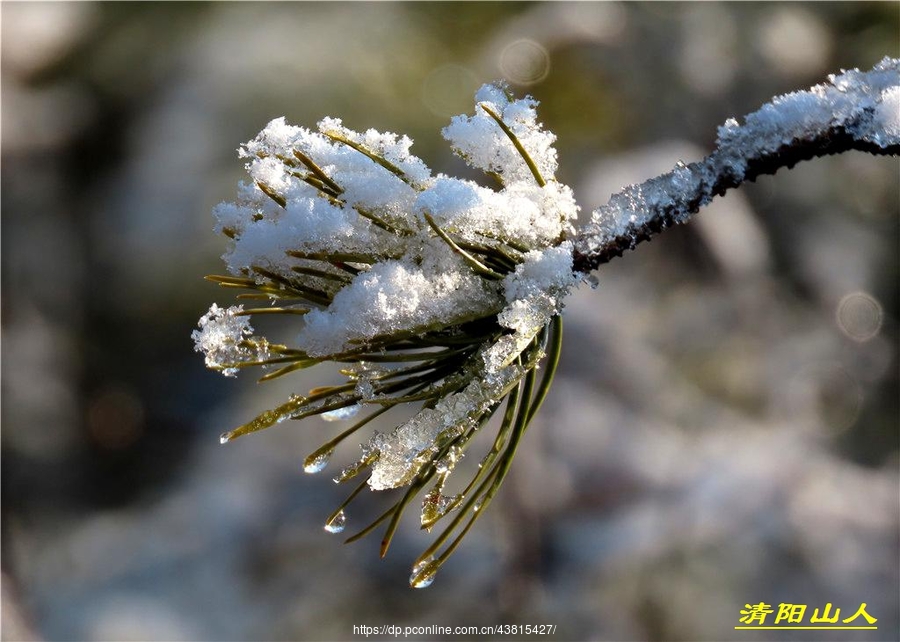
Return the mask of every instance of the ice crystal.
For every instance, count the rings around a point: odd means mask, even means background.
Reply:
[[[196,351],[204,353],[206,366],[221,371],[223,375],[232,377],[236,375],[239,364],[250,361],[267,359],[268,355],[267,342],[263,339],[247,340],[254,333],[248,316],[243,316],[243,306],[234,306],[224,309],[213,303],[208,312],[198,322],[199,329],[192,332]]]
[[[473,379],[462,391],[448,395],[437,402],[434,408],[424,409],[389,434],[376,434],[365,446],[363,460],[373,455],[376,457],[368,483],[373,490],[382,490],[405,485],[419,473],[424,466],[432,463],[443,442],[448,443],[461,436],[466,429],[474,426],[477,419],[503,395],[503,390],[523,375],[520,369],[508,368],[503,371],[504,377],[492,380],[486,377]],[[446,461],[435,461],[436,473],[439,466],[446,466]]]

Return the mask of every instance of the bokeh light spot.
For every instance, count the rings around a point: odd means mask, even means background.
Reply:
[[[499,62],[501,72],[506,79],[516,84],[523,85],[535,84],[546,78],[550,69],[550,56],[548,52],[541,44],[529,39],[521,39],[508,44],[501,52]]]
[[[860,342],[868,341],[877,335],[881,328],[883,320],[883,310],[881,304],[867,292],[857,291],[844,296],[838,304],[836,312],[836,321],[838,326],[845,335],[854,340]]]

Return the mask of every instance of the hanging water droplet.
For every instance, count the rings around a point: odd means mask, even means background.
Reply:
[[[342,509],[335,514],[325,523],[324,528],[328,533],[341,533],[345,528],[346,516]]]
[[[431,585],[433,582],[439,566],[436,560],[432,557],[428,557],[415,565],[412,570],[410,578],[410,586],[413,588],[425,588]]]
[[[444,495],[440,492],[443,486],[443,480],[440,480],[435,486],[423,499],[420,519],[421,527],[429,531],[436,522],[449,512],[459,508],[464,498],[463,494],[453,495]]]
[[[433,490],[426,494],[423,499],[420,520],[421,527],[428,529],[440,518],[440,486],[436,486]]]
[[[333,447],[326,446],[319,449],[307,457],[304,463],[304,472],[310,474],[318,473],[326,467],[334,451]]]
[[[592,288],[590,289],[596,289],[599,285],[599,280],[597,276],[593,274],[589,274],[584,277],[584,281]]]
[[[227,431],[229,432],[225,432],[220,435],[220,444],[224,444],[227,443],[232,440],[233,436],[231,431]]]
[[[434,556],[429,556],[419,561],[415,564],[412,569],[412,574],[415,575],[422,571],[426,566],[434,560]]]

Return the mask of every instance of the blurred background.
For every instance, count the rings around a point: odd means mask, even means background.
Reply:
[[[451,115],[472,111],[472,93],[481,83],[502,78],[541,101],[540,118],[558,137],[559,179],[573,186],[586,215],[614,191],[709,153],[718,124],[753,111],[775,94],[810,86],[842,68],[867,68],[899,51],[900,4],[892,3],[86,3],[2,3],[2,631],[4,640],[350,640],[355,625],[557,624],[553,640],[651,640],[809,639],[808,633],[733,631],[745,603],[808,604],[807,616],[830,601],[846,618],[864,601],[879,630],[852,634],[858,640],[896,640],[900,626],[900,485],[898,447],[898,161],[855,153],[806,163],[730,194],[681,227],[600,269],[598,290],[583,286],[569,299],[562,370],[499,497],[429,590],[408,589],[409,564],[430,541],[410,514],[386,560],[377,559],[378,536],[347,547],[320,526],[345,493],[324,476],[302,475],[302,459],[339,429],[314,417],[220,447],[217,435],[330,375],[313,371],[258,387],[250,374],[231,381],[205,369],[188,335],[213,301],[228,305],[230,297],[201,277],[221,271],[225,240],[212,233],[211,206],[232,198],[244,171],[235,150],[277,115],[310,127],[326,114],[341,117],[349,127],[407,133],[433,170],[471,176],[438,134]],[[371,496],[348,515],[348,533],[389,504],[387,497]],[[352,443],[337,454],[336,468],[358,455]]]

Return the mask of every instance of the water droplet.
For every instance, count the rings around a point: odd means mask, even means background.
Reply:
[[[224,444],[227,443],[232,440],[233,436],[231,431],[227,431],[229,432],[225,432],[220,435],[220,444]]]
[[[589,274],[584,277],[584,281],[589,285],[591,289],[596,289],[599,285],[599,280],[597,276],[593,274]]]
[[[319,449],[307,457],[304,463],[304,472],[310,474],[318,473],[326,467],[334,451],[333,447],[326,446]]]
[[[435,573],[430,575],[425,575],[420,577],[416,580],[411,582],[411,586],[414,588],[426,588],[433,583]]]
[[[429,528],[441,517],[439,505],[441,496],[439,487],[436,487],[423,498],[422,507],[420,518],[420,523],[423,528]]]
[[[428,492],[423,499],[420,519],[421,527],[428,530],[440,519],[449,512],[459,508],[464,498],[463,494],[455,495],[443,495],[441,492],[443,485],[443,479]]]
[[[346,516],[343,510],[340,510],[326,521],[324,528],[328,533],[341,533],[345,528]]]
[[[410,586],[414,588],[425,588],[431,585],[439,568],[437,561],[433,557],[429,557],[414,565],[410,578]]]

